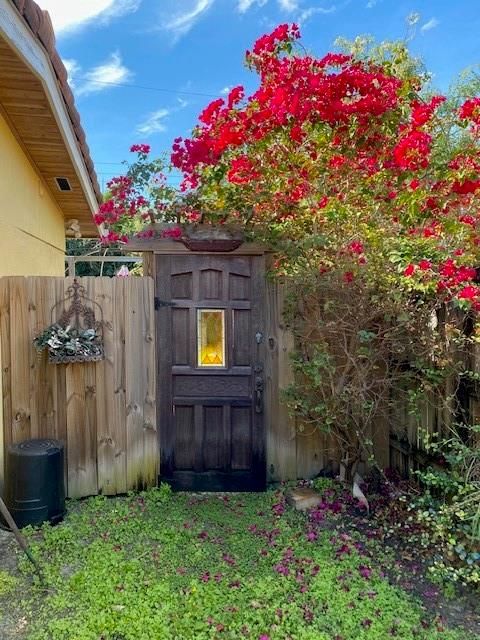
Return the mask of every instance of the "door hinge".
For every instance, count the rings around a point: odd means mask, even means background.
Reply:
[[[175,306],[175,304],[170,301],[161,300],[160,298],[156,297],[154,299],[154,306],[155,310],[158,310],[164,307]]]

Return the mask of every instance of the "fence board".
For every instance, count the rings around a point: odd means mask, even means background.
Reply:
[[[152,450],[158,452],[158,440],[156,436],[155,401],[155,354],[151,352],[154,344],[153,282],[149,288],[147,282],[147,287],[134,289],[128,287],[126,298],[125,357],[127,417],[126,421],[127,437],[127,485],[142,488],[154,482],[157,475],[157,455],[152,455]],[[139,357],[142,364],[140,367],[134,364]]]
[[[86,450],[84,437],[86,417],[85,394],[85,377],[84,368],[70,364],[66,366],[67,445],[68,449],[68,488],[70,497],[80,497],[84,495],[89,495],[88,488],[88,483],[85,479],[86,475]]]
[[[327,461],[325,454],[325,446],[326,436],[320,429],[310,425],[305,427],[304,431],[299,430],[297,434],[296,462],[297,466],[297,477],[306,479],[315,477],[325,465]]]
[[[49,369],[53,378],[54,406],[54,410],[52,430],[56,438],[65,443],[66,449],[65,453],[67,462],[66,467],[68,467],[68,452],[67,429],[67,410],[66,399],[67,395],[66,386],[66,366],[51,366]],[[48,288],[50,299],[49,301],[50,311],[54,304],[65,297],[67,285],[63,278],[49,278],[45,283]],[[49,311],[48,323],[50,323],[53,319]],[[43,281],[47,280],[42,278]]]
[[[86,287],[88,296],[100,304],[104,315],[104,333],[106,358],[104,362],[62,365],[49,364],[45,354],[38,358],[32,344],[35,335],[54,320],[51,316],[51,307],[64,299],[72,279],[40,277],[33,278],[9,277],[0,279],[0,337],[2,360],[3,427],[1,440],[0,479],[3,472],[3,451],[8,444],[30,437],[52,437],[65,442],[67,494],[71,497],[81,497],[98,493],[115,494],[156,484],[159,458],[156,430],[153,283],[152,278],[82,278],[79,282]],[[127,401],[129,436],[127,444]],[[127,466],[131,472],[127,482]]]
[[[160,461],[158,453],[159,447],[159,435],[157,431],[156,410],[156,365],[155,332],[154,287],[152,279],[144,279],[143,284],[142,328],[143,342],[143,353],[142,360],[144,364],[145,377],[144,396],[144,422],[143,441],[144,449],[143,453],[144,467],[144,473],[143,482],[145,486],[151,486],[157,482]]]
[[[139,354],[143,354],[143,337],[140,331],[136,330],[137,324],[142,319],[143,292],[138,289],[127,288],[125,299],[126,316],[125,337],[125,359],[127,418],[126,423],[127,436],[126,440],[127,450],[127,485],[142,488],[142,479],[143,437],[144,419],[142,390],[145,384],[145,375],[143,366],[137,369],[134,365],[135,359]]]
[[[30,387],[32,426],[32,437],[45,437],[53,432],[55,407],[54,400],[56,382],[53,368],[48,366],[48,359],[46,353],[38,353],[35,349],[31,349]],[[30,336],[36,336],[42,329],[50,324],[52,292],[51,282],[43,283],[39,278],[28,280],[29,328]]]
[[[31,437],[30,391],[30,362],[31,352],[33,348],[30,341],[25,338],[31,335],[29,331],[27,285],[26,280],[20,277],[12,277],[10,283],[10,313],[11,323],[10,328],[11,350],[11,371],[12,427],[12,442],[18,442]]]
[[[11,389],[10,329],[10,305],[9,282],[0,278],[0,335],[1,339],[0,349],[2,380],[2,419],[0,423],[1,432],[0,441],[1,448],[0,453],[0,488],[3,493],[4,471],[4,453],[6,444],[11,443],[12,433]]]
[[[266,350],[265,373],[266,396],[265,409],[266,424],[271,426],[267,431],[267,478],[272,481],[295,479],[297,475],[296,456],[296,425],[281,397],[282,390],[286,388],[293,380],[293,372],[290,363],[290,355],[294,347],[293,334],[285,328],[283,317],[284,297],[285,293],[283,284],[276,282],[267,282],[266,319]]]
[[[113,289],[114,279],[111,280],[100,280],[95,283],[94,299],[101,307],[103,311],[105,360],[97,364],[97,398],[96,409],[97,431],[98,461],[98,484],[99,492],[108,495],[115,495],[117,491],[115,476],[116,461],[115,454],[116,445],[115,441],[114,402],[114,394],[107,391],[114,388],[114,335],[113,328],[114,324],[113,309]]]
[[[125,359],[125,292],[127,284],[126,279],[118,278],[113,281],[113,310],[115,321],[113,325],[113,387],[114,391],[113,404],[114,414],[113,412],[115,463],[114,473],[115,485],[119,494],[127,491],[127,477],[126,408],[126,382]]]

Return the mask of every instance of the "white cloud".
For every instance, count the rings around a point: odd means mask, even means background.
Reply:
[[[231,87],[229,86],[225,86],[225,87],[221,89],[220,93],[223,95],[228,95],[230,93],[231,89]]]
[[[81,27],[95,19],[102,24],[106,24],[112,19],[136,11],[139,7],[142,0],[78,0],[74,2],[71,0],[39,0],[40,7],[48,11],[52,20],[55,31],[58,34],[72,31]]]
[[[439,25],[439,21],[437,18],[433,17],[428,21],[424,24],[422,26],[420,30],[423,34],[424,33],[432,29],[433,29]]]
[[[63,59],[62,61],[67,71],[68,75],[68,83],[73,90],[76,86],[76,82],[78,78],[81,68],[77,61],[73,59]]]
[[[172,32],[176,40],[187,33],[194,25],[201,16],[211,7],[215,0],[194,0],[193,5],[190,1],[190,5],[189,9],[182,13],[177,14],[172,18],[167,20],[162,26],[165,29]]]
[[[112,87],[112,85],[124,83],[132,78],[133,74],[128,68],[124,66],[119,52],[114,52],[107,61],[88,71],[83,75],[81,83],[76,92],[77,96],[86,95],[104,90]]]
[[[186,100],[182,98],[178,97],[177,100],[179,104],[179,108],[181,109],[186,108],[189,104],[190,103]]]
[[[278,0],[279,5],[282,10],[288,12],[292,12],[298,10],[299,6],[299,5],[297,0]]]
[[[146,136],[165,131],[166,127],[163,121],[171,112],[167,109],[159,109],[149,115],[147,119],[144,122],[137,126],[137,132]]]
[[[237,8],[240,13],[244,13],[248,11],[252,6],[256,4],[260,7],[264,6],[267,2],[269,0],[238,0]]]
[[[329,14],[334,13],[337,9],[336,5],[332,5],[329,7],[312,7],[305,10],[301,12],[299,16],[297,21],[301,24],[305,24],[311,17],[317,14],[321,14],[325,15]]]

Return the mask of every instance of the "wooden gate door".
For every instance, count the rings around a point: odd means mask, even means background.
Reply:
[[[156,282],[158,385],[158,412],[161,454],[161,479],[170,483],[174,489],[204,491],[251,491],[264,490],[266,479],[265,440],[263,413],[263,379],[265,269],[263,256],[186,254],[180,255],[157,255]]]

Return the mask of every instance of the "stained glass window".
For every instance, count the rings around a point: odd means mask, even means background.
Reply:
[[[222,367],[226,366],[225,359],[225,314],[224,310],[212,309],[199,309],[197,312],[197,340],[198,362],[198,367]]]

